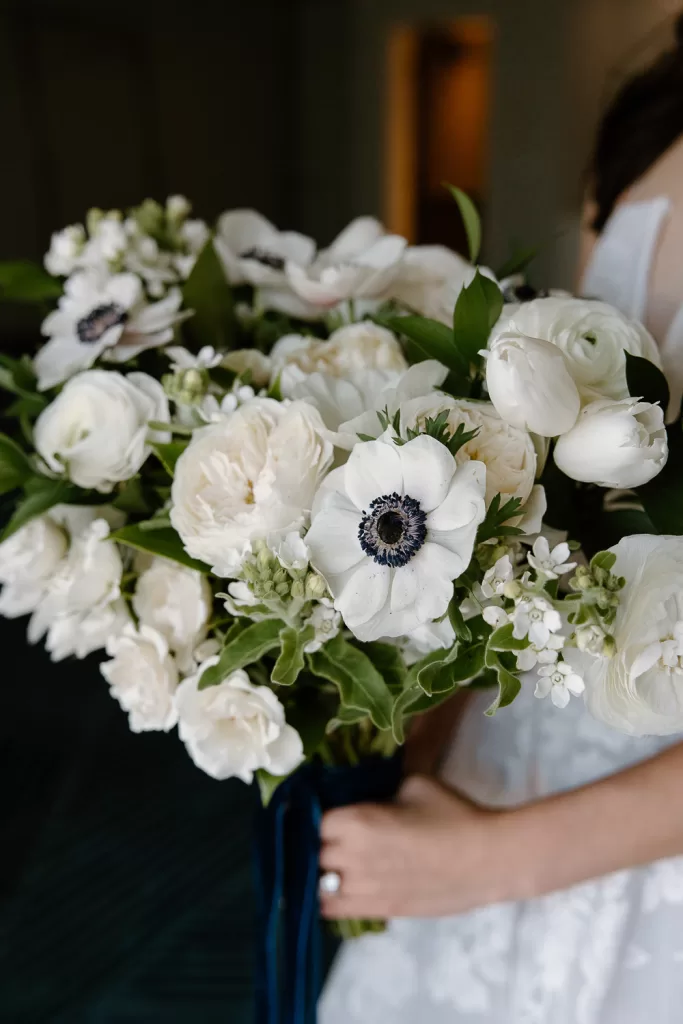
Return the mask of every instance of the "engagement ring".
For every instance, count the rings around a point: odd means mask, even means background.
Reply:
[[[341,886],[341,876],[338,872],[332,871],[327,871],[321,877],[319,883],[320,892],[322,893],[335,895],[339,893]]]

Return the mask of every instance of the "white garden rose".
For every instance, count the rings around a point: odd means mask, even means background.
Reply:
[[[602,721],[632,735],[664,735],[683,731],[683,536],[634,535],[622,539],[612,550],[618,556],[612,572],[626,579],[626,586],[619,593],[620,601],[612,631],[617,650],[612,658],[598,657],[573,649],[566,649],[565,658],[578,668],[586,683],[586,701],[591,712]]]
[[[405,403],[401,408],[401,427],[404,434],[408,428],[422,430],[428,418],[435,418],[444,411],[448,412],[448,426],[453,433],[461,425],[466,431],[478,430],[476,436],[460,448],[455,457],[460,465],[472,459],[482,462],[486,467],[486,505],[500,492],[504,499],[518,496],[524,503],[530,496],[536,475],[537,459],[534,443],[528,431],[507,422],[500,417],[491,403],[454,398],[442,393],[434,393]]]
[[[169,422],[168,403],[161,384],[149,375],[135,372],[124,376],[117,372],[91,369],[73,377],[49,406],[41,413],[36,422],[34,436],[36,449],[52,472],[65,474],[74,484],[104,492],[110,491],[116,483],[130,479],[138,472],[151,450],[149,443],[150,439],[165,440],[167,435],[149,433],[149,421]]]
[[[370,369],[398,375],[407,369],[407,363],[398,340],[390,331],[369,321],[362,322],[345,326],[333,332],[327,340],[301,335],[284,335],[274,346],[271,353],[271,379],[274,383],[279,377],[281,393],[286,397],[293,397],[294,387],[308,375],[322,372],[328,376],[345,379],[354,374],[362,374]]]
[[[405,635],[445,614],[453,592],[452,581],[464,571],[471,560],[477,529],[485,514],[485,466],[472,460],[459,467],[448,449],[436,439],[423,434],[399,447],[387,433],[379,440],[356,444],[346,464],[330,473],[316,497],[312,525],[306,537],[313,567],[324,577],[347,627],[362,641]]]
[[[595,483],[607,488],[630,489],[644,485],[662,470],[668,458],[668,445],[663,412],[660,407],[634,398],[619,401],[599,400],[585,407],[573,428],[558,439],[554,452],[555,464],[568,476],[580,482]]]
[[[583,402],[602,397],[619,399],[628,397],[625,369],[625,352],[645,358],[661,367],[661,361],[657,346],[650,334],[639,322],[629,319],[607,303],[565,296],[550,296],[519,305],[505,308],[489,339],[489,347],[494,346],[498,338],[512,332],[547,341],[558,347],[565,356],[567,367],[580,392]]]
[[[498,336],[489,348],[486,364],[486,385],[491,401],[502,418],[513,425],[545,437],[552,437],[564,433],[575,424],[580,408],[580,396],[562,352],[549,342],[520,334],[505,333]]]
[[[199,690],[198,684],[204,671],[218,662],[218,657],[211,657],[204,662],[194,674],[183,681],[176,692],[175,701],[178,714],[179,735],[196,765],[215,779],[239,778],[246,783],[251,783],[255,771],[263,769],[275,776],[283,776],[292,772],[303,760],[303,746],[299,734],[286,721],[283,707],[273,691],[267,686],[254,686],[244,670],[235,671],[218,685]]]
[[[194,570],[162,558],[155,558],[150,566],[142,572],[138,579],[133,597],[133,608],[141,624],[150,627],[160,634],[176,658],[181,671],[190,671],[194,668],[193,653],[205,636],[212,608],[212,592],[206,577]]]
[[[47,585],[59,566],[67,548],[67,538],[65,532],[47,514],[31,520],[0,544],[0,581],[4,585],[0,597],[0,614],[12,618],[33,612],[43,596]]]
[[[171,520],[189,554],[209,564],[218,576],[234,576],[253,541],[266,540],[274,543],[307,523],[315,493],[332,460],[333,446],[323,437],[324,427],[318,411],[306,402],[281,403],[267,398],[256,398],[240,407],[226,419],[196,431],[191,442],[176,464],[172,493]]]
[[[155,731],[169,731],[177,723],[177,712],[173,698],[178,682],[177,670],[165,639],[160,633],[146,625],[142,625],[137,630],[132,623],[128,623],[118,636],[110,638],[106,647],[107,653],[111,659],[99,665],[102,674],[109,684],[111,694],[128,714],[129,725],[132,732]]]

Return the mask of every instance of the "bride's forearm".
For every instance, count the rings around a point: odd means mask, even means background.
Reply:
[[[514,891],[503,894],[504,899],[528,898],[571,886],[585,880],[625,868],[641,865],[661,858],[683,854],[683,747],[681,743],[653,758],[605,779],[569,792],[544,799],[502,814],[499,819],[500,839],[508,858],[506,877]]]

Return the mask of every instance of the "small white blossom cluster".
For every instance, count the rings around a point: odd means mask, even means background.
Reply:
[[[544,476],[549,451],[566,478],[615,488],[637,488],[662,470],[668,454],[661,407],[629,395],[625,354],[660,362],[647,331],[607,306],[562,295],[506,306],[494,275],[440,246],[410,246],[372,218],[357,218],[325,249],[299,233],[280,231],[253,210],[232,210],[220,217],[215,232],[191,217],[188,201],[174,196],[163,207],[148,200],[128,215],[92,211],[86,222],[54,235],[45,263],[49,273],[64,278],[62,294],[41,327],[47,340],[34,359],[2,367],[18,400],[16,434],[0,437],[0,468],[18,502],[0,546],[0,614],[29,616],[29,640],[44,639],[53,660],[105,651],[102,672],[134,731],[177,729],[195,763],[215,778],[286,775],[311,753],[292,723],[323,714],[300,734],[318,736],[326,757],[339,757],[338,732],[358,727],[351,742],[383,733],[382,751],[400,739],[404,716],[483,673],[500,688],[498,704],[508,703],[522,685],[561,708],[583,691],[595,714],[633,732],[683,727],[683,559],[678,538],[636,536],[576,567],[565,539],[550,544]],[[454,303],[486,302],[470,320],[482,326],[481,359],[474,344],[463,354],[452,326]]]

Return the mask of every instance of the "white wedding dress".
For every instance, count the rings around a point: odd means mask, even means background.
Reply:
[[[320,1003],[320,1024],[683,1024],[683,856],[638,869],[620,871],[532,901],[492,905],[454,918],[393,920],[386,932],[348,942],[338,957]],[[525,687],[515,703],[489,720],[482,715],[491,695],[474,693],[442,770],[442,778],[483,805],[509,805],[579,786],[651,756],[682,737],[636,738],[625,736],[592,719],[581,700],[574,698],[563,711],[533,696],[532,687]],[[656,241],[670,205],[665,198],[619,207],[599,239],[583,283],[583,294],[602,298],[642,320],[647,299],[648,276]],[[661,350],[668,368],[683,385],[683,310],[675,319]]]

